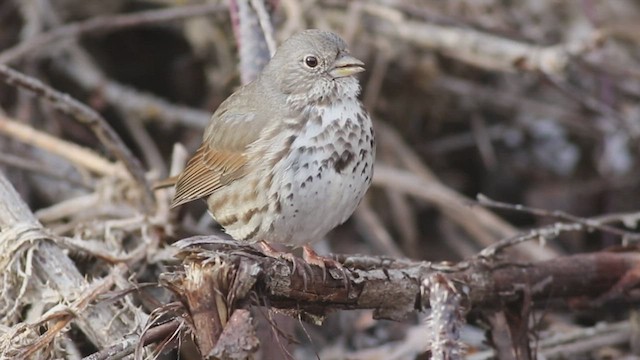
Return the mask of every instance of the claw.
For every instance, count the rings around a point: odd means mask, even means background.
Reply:
[[[303,248],[303,258],[308,264],[312,264],[318,266],[323,269],[323,282],[326,282],[327,271],[327,267],[331,267],[339,270],[342,274],[342,279],[347,292],[350,288],[349,277],[348,277],[346,268],[339,262],[331,258],[326,257],[318,255],[313,249],[306,245]]]
[[[308,289],[308,276],[311,272],[311,269],[307,263],[301,259],[294,256],[293,254],[279,251],[273,248],[271,245],[264,241],[260,241],[258,245],[261,249],[265,255],[275,258],[283,259],[288,261],[292,263],[292,274],[295,274],[297,270],[298,270],[303,280],[303,287],[305,291]]]

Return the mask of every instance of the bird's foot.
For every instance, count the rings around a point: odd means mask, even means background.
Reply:
[[[310,264],[318,266],[323,269],[323,282],[326,282],[327,271],[327,267],[334,268],[338,270],[342,273],[342,279],[346,288],[349,289],[349,278],[347,274],[347,269],[339,262],[334,259],[319,255],[310,247],[306,245],[303,248],[303,258],[307,264]]]
[[[297,257],[290,253],[279,251],[272,247],[271,245],[264,241],[260,241],[258,245],[264,254],[270,257],[280,259],[286,260],[292,263],[292,274],[294,274],[298,269],[301,276],[302,276],[304,289],[307,290],[308,280],[308,274],[311,274],[311,269],[308,263],[304,260]]]

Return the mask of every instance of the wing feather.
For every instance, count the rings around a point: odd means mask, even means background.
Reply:
[[[246,164],[247,160],[243,153],[223,151],[218,151],[211,149],[208,145],[203,144],[189,161],[186,167],[176,183],[176,192],[172,202],[171,207],[175,207],[188,202],[208,196],[221,187],[243,175],[243,172],[238,171]],[[224,182],[220,181],[224,176]],[[238,176],[229,176],[233,174]]]
[[[176,193],[170,207],[174,207],[201,198],[208,196],[227,184],[244,176],[247,170],[245,166],[248,160],[246,153],[249,146],[259,140],[268,124],[274,120],[283,117],[282,108],[269,105],[274,100],[272,96],[263,96],[265,89],[256,89],[257,85],[255,81],[242,87],[223,102],[213,115],[211,122],[205,131],[202,145],[188,162],[186,167],[178,179],[176,185]],[[278,103],[285,101],[278,98]]]

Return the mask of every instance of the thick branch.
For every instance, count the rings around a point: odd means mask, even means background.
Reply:
[[[422,280],[438,272],[460,287],[472,308],[495,308],[506,302],[517,300],[525,291],[536,305],[542,305],[554,300],[575,297],[599,297],[617,285],[623,277],[640,264],[640,254],[630,252],[626,253],[602,252],[569,256],[530,264],[490,263],[485,260],[476,260],[448,268],[425,262],[416,262],[373,257],[351,256],[340,259],[348,269],[348,288],[340,277],[342,272],[333,269],[323,282],[323,270],[314,266],[311,270],[306,288],[302,274],[298,271],[292,273],[291,264],[284,260],[264,256],[248,246],[215,240],[216,246],[223,245],[224,251],[184,248],[185,263],[204,262],[213,257],[237,264],[259,268],[257,275],[241,274],[249,278],[235,280],[244,283],[256,282],[255,290],[267,299],[270,306],[283,309],[298,310],[321,315],[333,309],[375,309],[378,317],[398,319],[427,305],[422,295],[430,289],[421,289]],[[200,244],[205,237],[191,238]]]

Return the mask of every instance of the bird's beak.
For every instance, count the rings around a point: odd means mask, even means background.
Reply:
[[[356,58],[351,56],[347,54],[343,54],[335,60],[332,67],[329,72],[330,76],[337,78],[349,76],[365,71],[364,63]]]

